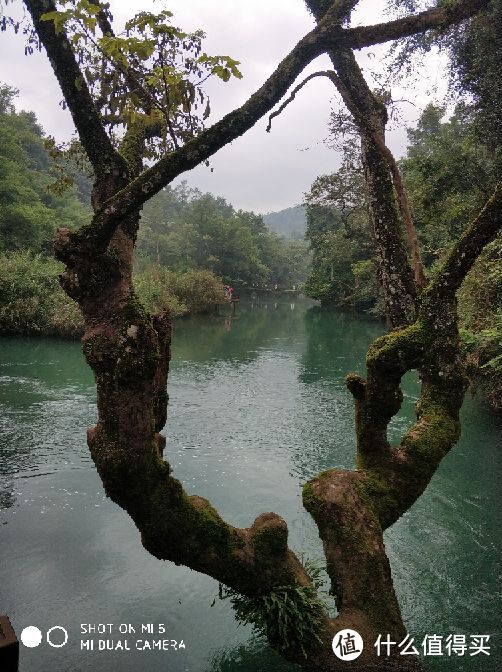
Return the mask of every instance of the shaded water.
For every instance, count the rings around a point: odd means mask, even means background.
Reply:
[[[18,634],[27,625],[38,625],[43,631],[60,624],[70,632],[67,646],[52,649],[45,641],[36,649],[21,648],[21,672],[137,672],[262,672],[294,670],[245,627],[237,625],[229,601],[218,599],[218,584],[206,576],[151,558],[142,547],[137,530],[124,512],[106,499],[85,445],[85,429],[95,421],[95,389],[78,344],[54,340],[4,339],[0,340],[0,611],[9,614]],[[323,557],[316,530],[300,502],[301,484],[320,471],[335,466],[354,466],[353,408],[343,380],[348,371],[362,372],[366,347],[382,328],[378,323],[344,314],[323,312],[302,302],[276,301],[239,305],[236,316],[215,316],[179,321],[174,334],[166,456],[188,492],[207,497],[230,523],[247,527],[260,512],[272,510],[286,518],[290,532],[290,546],[311,558]],[[425,494],[385,536],[397,590],[409,631],[420,642],[425,634],[491,634],[491,656],[428,658],[428,670],[491,672],[502,669],[501,633],[501,422],[470,397],[463,408],[463,435],[459,444],[444,461]],[[160,652],[80,651],[80,624],[166,624],[167,638],[185,642],[186,649]],[[418,386],[411,376],[404,381],[405,402],[391,429],[395,440],[411,421]]]

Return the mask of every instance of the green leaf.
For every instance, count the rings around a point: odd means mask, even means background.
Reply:
[[[56,34],[60,34],[63,31],[65,23],[70,19],[71,13],[70,11],[61,12],[59,11],[51,11],[41,15],[41,21],[51,21],[54,23],[54,27]]]

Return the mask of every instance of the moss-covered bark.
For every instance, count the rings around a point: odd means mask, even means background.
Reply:
[[[454,294],[470,264],[497,229],[501,214],[500,191],[458,245],[439,279],[418,298],[401,233],[388,165],[371,133],[384,133],[385,111],[368,90],[349,48],[379,38],[383,40],[471,15],[483,0],[463,0],[445,8],[370,30],[342,28],[343,21],[357,3],[353,0],[313,1],[309,4],[320,24],[288,54],[264,85],[243,106],[145,171],[140,160],[147,129],[143,122],[128,130],[120,152],[110,142],[64,31],[57,34],[52,23],[41,20],[42,13],[55,9],[53,0],[24,0],[48,54],[97,178],[92,199],[95,215],[92,223],[76,232],[60,229],[55,245],[56,256],[67,265],[60,284],[81,307],[85,322],[83,352],[95,375],[98,395],[98,423],[88,433],[89,448],[108,495],[129,513],[139,529],[144,547],[156,557],[180,563],[214,577],[250,599],[296,594],[320,634],[314,643],[303,641],[300,635],[288,642],[281,641],[270,610],[264,619],[269,640],[284,656],[312,671],[416,670],[420,664],[411,659],[376,659],[373,643],[380,632],[404,637],[405,631],[394,592],[382,534],[422,493],[442,457],[459,437],[458,414],[465,386],[458,355]],[[397,329],[374,343],[367,356],[367,379],[351,375],[347,381],[356,401],[358,471],[326,471],[304,487],[304,503],[318,525],[339,610],[338,618],[328,619],[312,596],[312,610],[304,606],[314,591],[305,569],[287,546],[287,524],[275,513],[260,514],[250,528],[236,529],[224,521],[206,499],[187,495],[162,456],[165,442],[160,433],[166,419],[166,385],[169,366],[170,326],[169,315],[149,316],[135,296],[131,282],[133,253],[141,205],[179,174],[193,167],[248,129],[280,99],[308,62],[330,48],[344,99],[359,119],[366,119],[361,127],[372,218],[381,264],[381,275],[391,324]],[[404,371],[419,368],[423,383],[416,423],[397,448],[389,446],[386,427],[402,402],[399,384]],[[335,632],[348,626],[357,630],[367,639],[363,655],[352,663],[341,662],[332,654],[331,643]]]
[[[418,266],[414,280],[408,260],[392,187],[392,164],[385,155],[384,134],[386,114],[380,102],[369,89],[351,51],[335,48],[329,54],[336,71],[332,78],[360,130],[369,202],[369,212],[379,259],[379,277],[384,291],[387,313],[392,331],[374,342],[366,355],[366,379],[351,373],[347,378],[347,385],[355,400],[357,452],[357,471],[333,470],[324,472],[305,485],[303,496],[304,505],[317,523],[328,563],[328,569],[340,614],[336,620],[357,630],[371,641],[376,639],[375,632],[388,632],[398,641],[404,637],[405,629],[393,588],[390,569],[383,542],[383,531],[397,520],[424,491],[442,459],[457,441],[460,434],[459,413],[467,386],[459,353],[455,294],[471,264],[499,227],[502,208],[499,189],[453,250],[442,271],[426,289],[419,291],[415,278],[422,284]],[[390,446],[387,435],[388,424],[402,404],[401,377],[412,368],[419,371],[423,388],[417,406],[417,420],[397,446]],[[368,650],[366,659],[360,658],[361,668],[385,669],[385,662]],[[319,21],[319,3],[306,2]],[[416,263],[420,258],[418,251],[411,249]],[[395,661],[398,669],[403,669],[403,660]]]

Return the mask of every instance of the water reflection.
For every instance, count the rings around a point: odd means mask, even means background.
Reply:
[[[305,312],[304,317],[306,333],[306,351],[302,361],[301,381],[308,384],[317,381],[331,381],[338,387],[344,387],[346,374],[352,371],[364,374],[364,360],[368,344],[383,332],[384,328],[378,321],[354,316],[346,312],[330,311],[317,307],[313,307]]]
[[[22,651],[22,671],[59,670],[140,672],[249,672],[293,669],[253,635],[250,627],[238,627],[228,601],[217,601],[218,584],[206,576],[154,559],[143,550],[138,533],[128,516],[106,498],[85,446],[85,429],[95,421],[94,385],[77,343],[4,338],[0,355],[0,477],[4,479],[0,517],[1,609],[9,613],[18,632],[27,624],[53,622],[68,625],[71,636],[69,645],[56,653],[45,648]],[[379,323],[315,309],[297,299],[270,297],[248,304],[242,299],[236,312],[178,321],[174,332],[166,455],[187,491],[207,497],[230,523],[245,527],[262,511],[276,511],[288,521],[291,547],[313,559],[322,555],[316,528],[300,503],[301,483],[320,471],[334,466],[352,467],[354,456],[353,405],[343,379],[348,371],[363,371],[365,348],[383,327]],[[421,633],[500,633],[502,519],[499,512],[502,477],[501,423],[468,398],[463,413],[463,437],[458,447],[447,457],[423,497],[385,536],[396,585],[410,632],[419,637]],[[174,638],[188,641],[185,654],[153,655],[112,653],[83,655],[79,648],[79,622],[138,622],[165,623]],[[471,660],[443,659],[430,662],[433,672],[498,672],[500,657],[493,656],[474,669]],[[416,381],[405,379],[402,424],[412,420]]]
[[[277,349],[280,344],[287,344],[289,349],[290,345],[303,343],[303,311],[292,310],[289,301],[276,301],[272,304],[255,300],[247,304],[242,302],[235,313],[226,305],[221,308],[220,314],[194,317],[178,321],[175,325],[173,335],[173,358],[177,361],[187,360],[213,363],[221,361],[233,362],[236,366],[254,361],[264,349]]]
[[[348,313],[327,311],[316,307],[312,307],[303,313],[305,336],[304,348],[300,360],[298,379],[302,393],[292,422],[296,423],[299,440],[295,441],[292,448],[293,471],[302,483],[328,468],[353,468],[355,457],[353,400],[345,385],[345,376],[351,371],[364,372],[364,358],[369,342],[382,332],[382,325],[375,321],[358,319]]]

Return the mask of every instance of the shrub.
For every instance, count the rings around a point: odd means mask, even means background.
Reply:
[[[36,255],[26,250],[0,256],[0,333],[55,335],[66,337],[77,337],[83,332],[83,321],[79,307],[60,288],[58,278],[64,266],[52,258],[40,254]],[[173,271],[161,266],[149,266],[134,276],[134,286],[139,298],[152,314],[167,309],[173,318],[212,310],[216,304],[223,300],[222,284],[211,272],[204,270],[193,270],[183,273]]]
[[[63,293],[58,282],[58,275],[64,267],[55,260],[42,255],[35,255],[27,251],[21,251],[8,255],[1,255],[0,260],[0,331],[7,333],[29,333],[52,334],[67,336],[75,336],[82,331],[83,322],[78,306]]]

